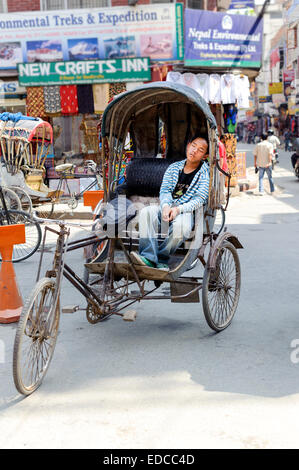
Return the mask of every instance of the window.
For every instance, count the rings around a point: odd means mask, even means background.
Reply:
[[[4,13],[7,12],[7,1],[5,0],[0,0],[0,13]]]
[[[152,5],[153,4],[158,3],[176,3],[176,0],[151,0]]]
[[[110,1],[108,0],[68,0],[68,7],[69,9],[82,8],[93,8],[106,7],[110,6]]]
[[[187,7],[193,9],[197,9],[204,10],[204,0],[187,0]]]
[[[106,7],[110,6],[111,2],[110,0],[42,0],[42,10],[51,10],[68,9],[89,8],[93,8]]]

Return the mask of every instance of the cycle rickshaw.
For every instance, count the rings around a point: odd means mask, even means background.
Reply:
[[[49,366],[54,350],[59,325],[61,280],[64,275],[87,299],[86,316],[90,323],[102,322],[114,314],[129,320],[135,319],[135,312],[125,310],[133,304],[142,300],[168,299],[174,302],[199,302],[199,291],[202,290],[202,300],[204,315],[210,327],[218,333],[230,324],[237,308],[240,291],[240,265],[237,249],[243,247],[236,236],[224,230],[224,218],[218,231],[213,232],[217,210],[224,215],[221,205],[220,174],[216,121],[207,104],[196,92],[186,86],[163,82],[157,82],[141,86],[133,91],[122,93],[109,103],[103,115],[101,132],[103,175],[107,175],[107,183],[104,187],[104,203],[111,201],[117,191],[125,141],[129,132],[134,148],[134,156],[126,170],[126,197],[138,203],[158,196],[163,175],[170,162],[185,159],[185,148],[189,134],[206,136],[209,143],[210,182],[208,202],[196,212],[192,236],[175,252],[168,272],[154,268],[134,264],[130,256],[131,252],[138,249],[138,222],[129,232],[127,223],[122,231],[118,230],[113,236],[107,236],[107,232],[96,228],[100,225],[103,203],[99,203],[95,213],[100,216],[94,223],[95,233],[78,241],[68,242],[69,229],[64,222],[59,221],[59,231],[46,226],[44,238],[49,230],[56,233],[58,237],[52,269],[48,270],[45,277],[39,280],[24,306],[16,335],[13,366],[15,385],[20,392],[28,396],[39,386]],[[96,275],[94,280],[86,283],[65,263],[65,252],[88,246],[96,247],[94,256],[90,257],[85,266],[88,271]],[[161,123],[162,121],[167,144],[164,158],[158,157]],[[204,271],[202,276],[188,274],[197,259],[201,262]],[[165,295],[155,291],[164,283],[170,284],[170,293]],[[78,310],[79,306],[72,306],[61,310],[69,313]],[[38,279],[41,269],[41,261],[38,272]]]

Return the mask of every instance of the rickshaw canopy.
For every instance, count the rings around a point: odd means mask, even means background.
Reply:
[[[4,113],[0,114],[0,138],[10,139],[17,141],[22,141],[25,143],[44,141],[46,143],[53,143],[53,135],[52,126],[47,122],[39,118],[35,118],[23,115],[20,113],[14,113]]]
[[[175,159],[183,159],[186,145],[191,136],[203,136],[209,139],[209,128],[217,131],[216,121],[207,103],[196,91],[184,85],[167,82],[153,82],[139,87],[134,90],[119,94],[108,104],[103,115],[101,133],[102,137],[109,137],[110,143],[114,145],[113,138],[122,143],[129,132],[134,144],[135,157],[155,157],[158,151],[159,137],[159,125],[163,123],[167,143],[166,158]]]

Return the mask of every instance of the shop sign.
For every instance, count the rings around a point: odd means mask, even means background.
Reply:
[[[18,83],[18,81],[1,81],[0,79],[0,98],[7,97],[5,98],[14,97],[17,95],[21,95],[26,94],[26,90],[24,87],[20,87]]]
[[[199,10],[185,9],[185,64],[191,66],[222,67],[231,67],[258,68],[261,66],[263,33],[263,19],[241,15],[229,15],[231,14]]]
[[[18,64],[19,83],[23,86],[37,86],[56,85],[81,84],[122,82],[139,81],[150,81],[151,77],[150,62],[149,58],[132,58],[130,59],[96,60],[91,61],[80,61],[52,62],[31,64],[27,63]]]
[[[283,83],[281,82],[272,82],[274,83],[269,83],[269,94],[271,95],[275,94],[279,94],[283,93]]]
[[[183,41],[183,7],[181,3],[173,4],[157,4],[88,9],[49,11],[35,11],[0,15],[0,69],[16,69],[18,63],[26,62],[31,63],[76,60],[87,60],[141,57],[149,57],[153,60],[182,60],[184,56]]]
[[[292,91],[292,83],[295,79],[295,70],[288,70],[283,72],[283,79],[284,91],[284,95],[287,96],[291,95]],[[294,86],[293,88],[295,88]]]
[[[268,96],[259,96],[259,103],[267,103],[272,102],[272,95]]]

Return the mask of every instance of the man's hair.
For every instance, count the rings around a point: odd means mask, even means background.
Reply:
[[[261,136],[262,141],[263,140],[267,140],[267,136],[268,137],[264,132]]]

